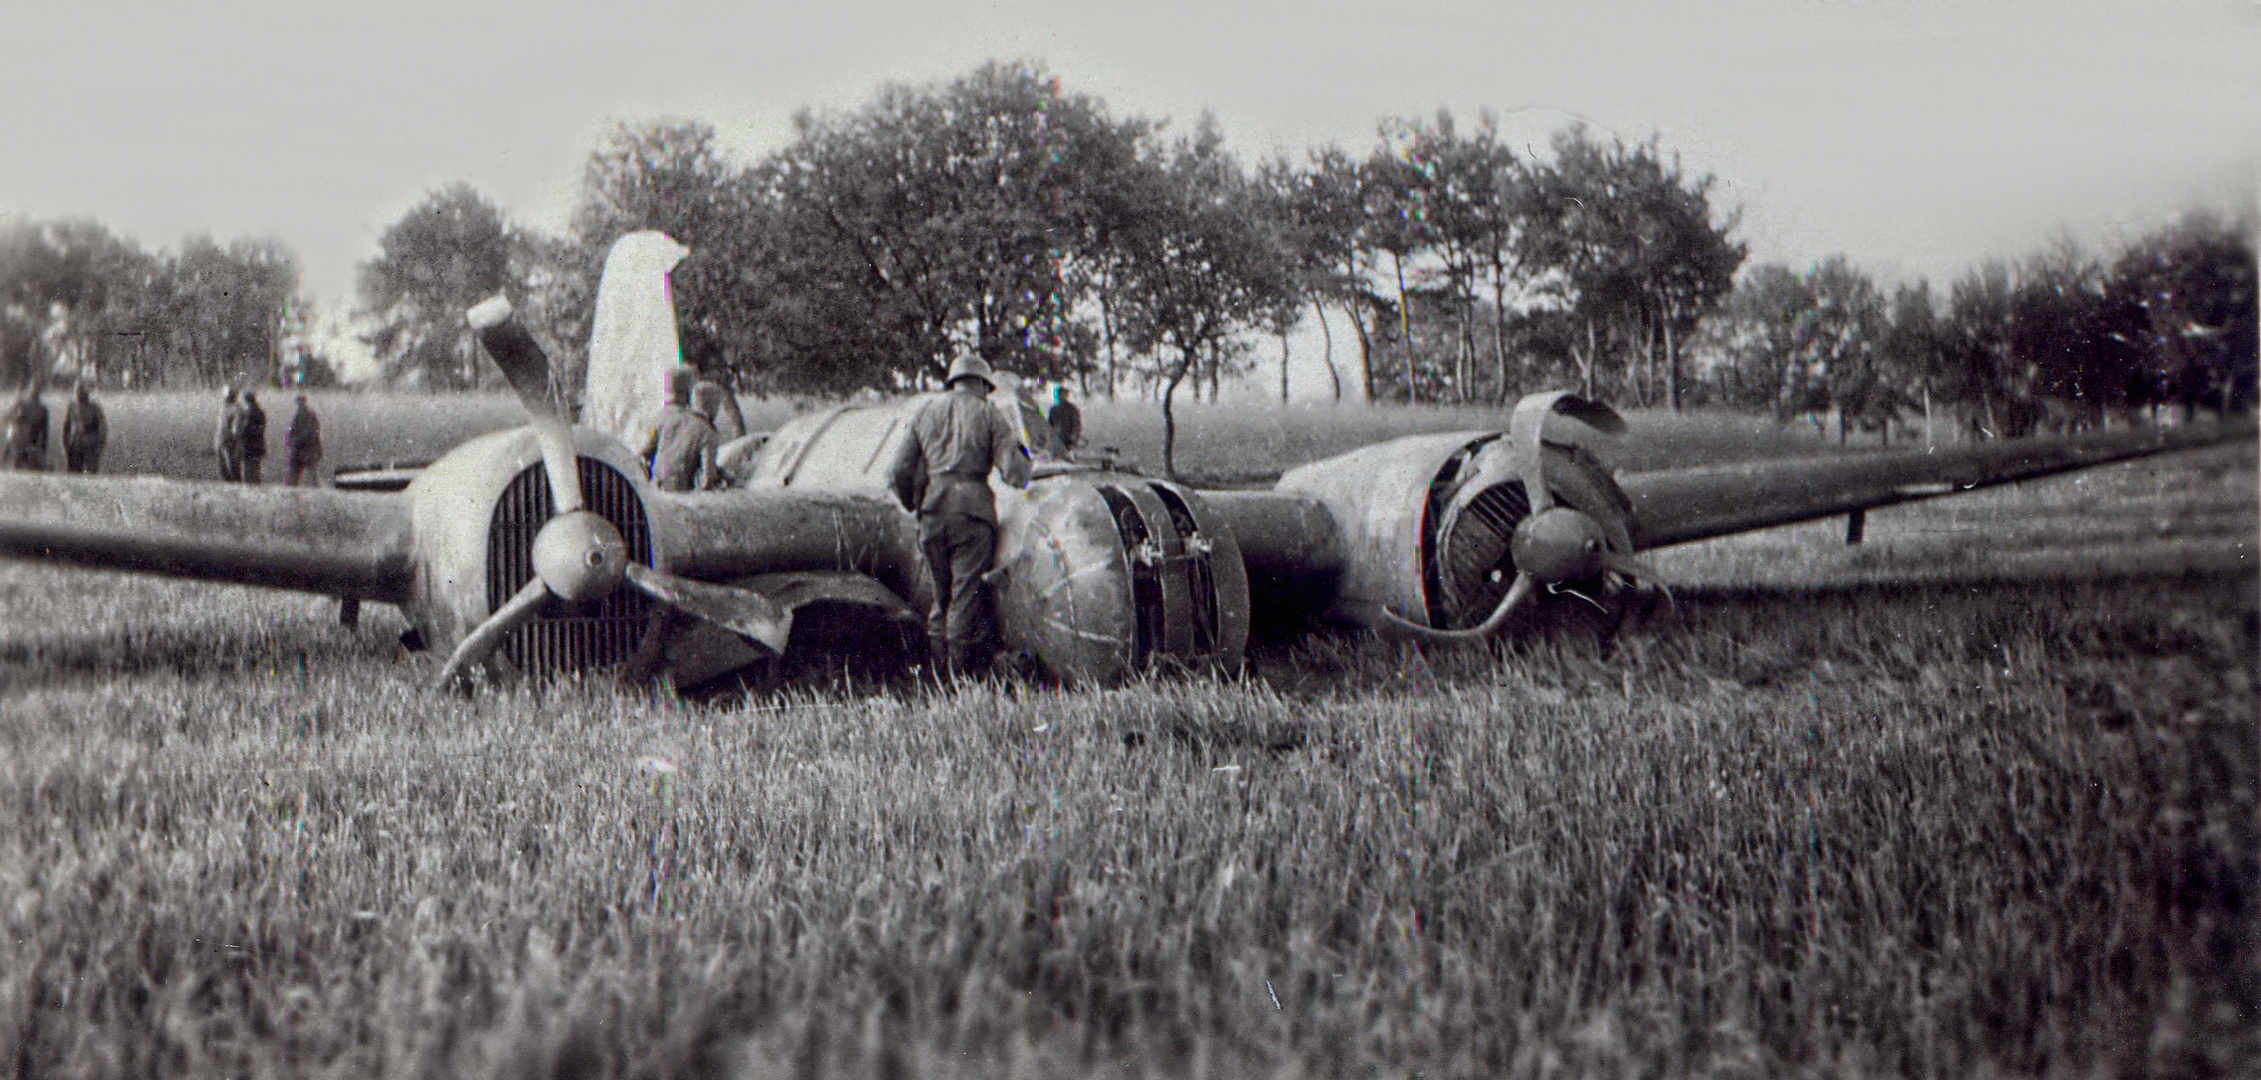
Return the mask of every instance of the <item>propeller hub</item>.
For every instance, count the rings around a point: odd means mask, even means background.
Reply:
[[[1517,569],[1543,583],[1554,584],[1592,576],[1602,569],[1608,543],[1601,526],[1589,515],[1568,507],[1556,506],[1527,517],[1518,524],[1511,541],[1511,553]]]
[[[573,604],[609,594],[623,579],[627,563],[627,548],[618,530],[604,518],[590,511],[577,511],[554,517],[544,525],[533,543],[532,558],[537,576],[553,594]]]

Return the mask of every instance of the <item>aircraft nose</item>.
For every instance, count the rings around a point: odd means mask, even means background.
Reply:
[[[615,527],[603,517],[586,510],[557,516],[546,523],[535,539],[532,555],[537,575],[552,593],[569,602],[576,603],[608,595],[623,580],[627,559],[626,544]]]

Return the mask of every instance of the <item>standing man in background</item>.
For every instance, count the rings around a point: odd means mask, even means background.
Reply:
[[[720,442],[711,415],[720,405],[718,394],[692,394],[697,380],[695,370],[687,367],[669,372],[665,381],[669,403],[663,407],[641,452],[651,481],[663,490],[680,492],[716,487],[720,474],[715,457]]]
[[[289,486],[318,485],[320,481],[319,464],[324,455],[318,415],[312,409],[303,389],[296,396],[296,404],[286,432],[287,482]]]
[[[239,434],[241,423],[241,410],[235,386],[231,383],[225,387],[213,445],[218,462],[220,479],[227,482],[238,482],[241,478],[241,464]]]
[[[241,481],[255,485],[261,483],[261,466],[266,455],[266,418],[252,391],[248,388],[242,393],[237,445],[241,469]]]
[[[1057,439],[1045,413],[1036,403],[1034,382],[1021,378],[1014,387],[1013,401],[1010,406],[1018,432],[1019,441],[1033,459],[1047,461],[1064,461],[1067,456],[1066,449]]]
[[[929,618],[929,639],[936,669],[973,676],[986,672],[994,658],[999,633],[984,576],[994,559],[999,523],[987,477],[993,470],[1012,487],[1026,488],[1030,474],[1029,459],[1014,432],[1015,425],[988,402],[995,380],[987,363],[971,355],[954,361],[947,374],[945,393],[924,399],[911,415],[910,434],[890,473],[891,486],[902,506],[917,513],[922,548],[935,591]]]
[[[1081,445],[1083,436],[1083,425],[1079,407],[1067,398],[1067,388],[1063,385],[1055,385],[1053,396],[1053,404],[1047,416],[1047,423],[1065,451],[1072,452]]]
[[[7,444],[10,467],[18,470],[43,471],[47,466],[49,412],[39,397],[37,378],[26,383],[18,400],[9,412],[7,424]]]
[[[102,408],[92,400],[89,384],[82,378],[76,385],[74,396],[65,416],[63,434],[67,472],[93,474],[97,472],[99,459],[106,443],[107,432],[106,421]]]

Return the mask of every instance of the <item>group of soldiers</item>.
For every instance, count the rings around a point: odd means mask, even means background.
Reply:
[[[232,385],[225,390],[214,445],[222,480],[258,484],[267,450],[267,420],[253,390],[238,390]],[[5,437],[7,466],[14,470],[43,471],[49,467],[50,412],[41,397],[36,383],[27,384],[7,411]],[[105,414],[86,381],[79,381],[63,417],[62,438],[66,472],[96,474],[109,432]],[[301,391],[286,434],[289,485],[319,483],[319,465],[323,454],[319,419]]]
[[[27,383],[14,404],[8,409],[5,436],[8,467],[15,470],[42,471],[48,469],[50,412],[40,397],[38,383]],[[107,440],[108,428],[102,408],[93,400],[90,386],[83,380],[78,383],[64,417],[62,438],[67,472],[91,474],[98,471],[99,460]]]
[[[268,450],[267,419],[253,389],[225,388],[213,444],[222,481],[261,484],[263,464]],[[323,449],[319,418],[311,406],[305,391],[296,394],[296,407],[286,430],[286,483],[291,486],[318,484]]]

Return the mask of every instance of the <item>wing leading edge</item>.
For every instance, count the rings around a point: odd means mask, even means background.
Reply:
[[[2072,438],[2011,440],[1930,452],[1924,450],[1764,462],[1733,466],[1632,474],[1619,480],[1634,508],[1636,546],[1644,549],[1692,541],[2056,474],[2160,453],[2199,448],[2254,437],[2254,424],[2244,422],[2213,426],[2097,434]]]
[[[298,590],[391,603],[405,602],[411,590],[413,541],[407,496],[354,494],[322,489],[251,486],[166,480],[75,477],[35,473],[0,473],[0,557],[35,559],[95,568]]]

